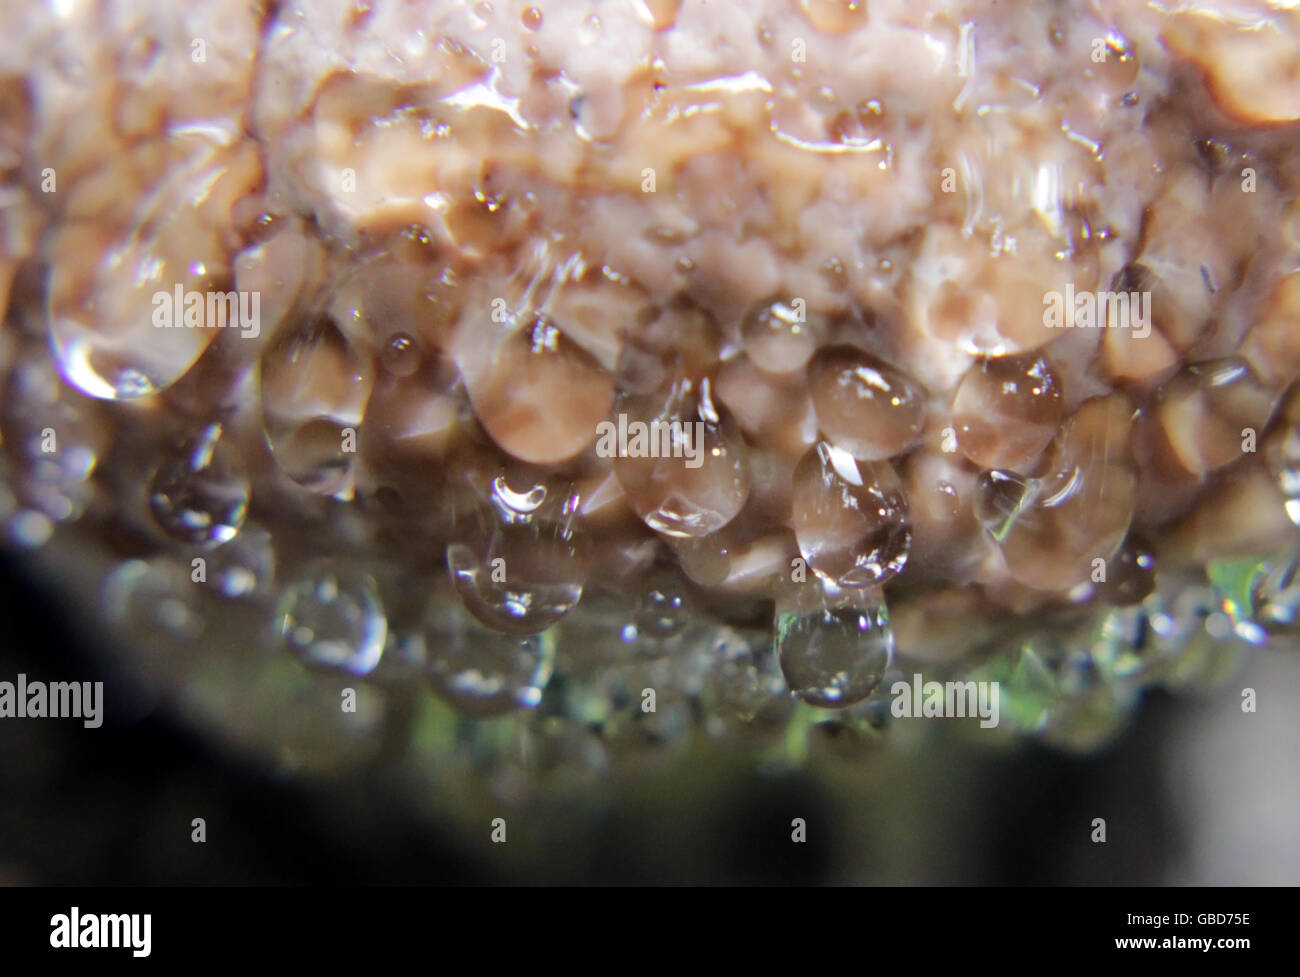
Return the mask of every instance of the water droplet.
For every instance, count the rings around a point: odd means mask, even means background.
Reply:
[[[249,499],[249,480],[241,462],[222,440],[222,425],[213,423],[165,455],[149,483],[149,502],[151,511],[160,526],[173,538],[186,543],[213,545],[229,541],[237,534],[244,521]]]
[[[1106,564],[1106,579],[1098,588],[1098,597],[1118,606],[1137,604],[1154,591],[1156,576],[1154,548],[1143,538],[1136,534],[1130,534],[1121,548]]]
[[[1101,673],[1109,678],[1148,681],[1164,661],[1156,642],[1151,620],[1152,610],[1145,602],[1134,605],[1121,607],[1107,613],[1101,618],[1089,652],[1094,663]]]
[[[1136,480],[1127,452],[1134,411],[1122,393],[1086,401],[1067,423],[1051,450],[1046,469],[1050,474],[1036,481],[1036,492],[1030,504],[1023,505],[1002,532],[1001,547],[1008,570],[1018,582],[1034,589],[1063,591],[1089,581],[1098,560],[1111,561],[1127,535],[1134,511]],[[1005,487],[1014,500],[1015,485]]]
[[[693,581],[702,586],[718,586],[729,577],[731,565],[730,542],[723,531],[702,537],[677,539],[673,541],[674,552],[683,570]]]
[[[969,459],[984,468],[1021,471],[1028,467],[1047,446],[1056,432],[1063,415],[1062,393],[1056,377],[1044,358],[1030,355],[985,360],[968,369],[959,386],[953,402],[953,418],[959,448]]]
[[[355,568],[339,566],[322,560],[305,568],[283,589],[277,608],[278,630],[288,648],[310,664],[341,669],[360,676],[370,673],[379,662],[387,636],[387,622],[373,578]]]
[[[454,266],[447,264],[432,244],[428,233],[423,227],[411,226],[399,233],[390,247],[366,262],[351,276],[343,280],[336,292],[332,309],[341,322],[354,315],[365,322],[386,357],[397,364],[407,359],[410,349],[393,341],[402,336],[417,354],[422,349],[438,348],[445,344],[461,313],[463,300],[463,287]]]
[[[521,14],[521,22],[524,27],[531,31],[536,31],[542,26],[543,20],[543,13],[537,6],[531,6],[524,8]]]
[[[165,178],[124,227],[73,221],[63,224],[51,241],[48,315],[50,343],[65,379],[85,394],[102,399],[137,399],[165,390],[186,374],[225,326],[241,325],[240,313],[252,315],[253,306],[226,302],[230,256],[219,231],[203,212],[223,195],[222,181],[246,177],[243,151],[207,144],[172,162]]]
[[[994,470],[982,472],[977,480],[975,495],[975,516],[996,540],[1000,541],[1004,539],[1019,514],[1032,503],[1037,493],[1037,481],[1020,477],[1015,472]]]
[[[745,315],[742,325],[742,337],[746,354],[758,366],[771,373],[787,373],[802,370],[815,351],[826,331],[825,317],[815,314],[808,316],[802,303],[788,302],[779,297],[762,301],[751,307]]]
[[[187,642],[198,638],[204,630],[204,623],[195,600],[195,591],[186,568],[172,558],[161,557],[148,560],[128,560],[111,571],[104,584],[104,605],[109,621],[124,634],[143,641],[145,647],[162,639]]]
[[[1221,600],[1222,609],[1231,619],[1233,634],[1254,645],[1289,644],[1300,631],[1300,549],[1263,558],[1226,558],[1209,561],[1206,568],[1207,574]],[[1223,637],[1211,630],[1214,637]]]
[[[409,376],[418,369],[420,362],[420,353],[415,340],[405,333],[396,333],[388,339],[383,350],[381,361],[385,369],[394,376],[403,377]]]
[[[1191,365],[1161,389],[1156,410],[1169,449],[1187,473],[1199,478],[1242,458],[1243,429],[1249,427],[1258,433],[1264,430],[1276,402],[1276,394],[1264,386],[1249,365],[1236,357]]]
[[[665,572],[654,574],[644,587],[636,619],[636,625],[640,632],[654,638],[668,638],[680,633],[685,627],[690,617],[690,607],[685,590],[674,574]]]
[[[1104,61],[1098,62],[1090,60],[1087,69],[1088,76],[1097,80],[1105,90],[1114,93],[1127,91],[1133,87],[1140,71],[1140,61],[1132,42],[1120,35],[1112,33],[1107,39]]]
[[[631,507],[650,528],[674,538],[702,537],[721,529],[739,513],[750,493],[751,483],[746,444],[729,413],[714,402],[709,381],[683,380],[665,396],[624,397],[619,400],[618,435],[613,469]]]
[[[46,349],[34,346],[20,354],[7,379],[0,415],[4,446],[14,468],[11,484],[20,503],[53,523],[79,518],[92,497],[93,486],[90,480],[108,443],[108,430],[88,407],[61,379]]]
[[[761,713],[789,706],[789,695],[777,656],[770,640],[748,641],[732,628],[723,627],[716,630],[702,651],[706,668],[704,697],[706,702],[724,717],[733,717],[748,724]]]
[[[819,350],[809,367],[809,386],[819,426],[825,437],[856,458],[869,461],[880,460],[900,454],[919,440],[925,420],[925,398],[920,388],[901,372],[866,352],[846,345]]]
[[[569,338],[559,324],[545,316],[534,316],[529,324],[515,323],[506,331],[494,324],[487,324],[473,336],[458,335],[456,358],[463,375],[475,414],[493,441],[516,458],[532,464],[555,464],[577,455],[597,437],[597,424],[607,416],[613,397],[613,378],[586,349]]]
[[[501,633],[478,624],[456,606],[443,603],[430,611],[430,622],[428,675],[435,689],[466,715],[478,718],[493,716],[523,708],[535,708],[540,702],[553,670],[555,651],[554,633],[522,635]]]
[[[586,542],[568,525],[542,521],[493,525],[484,543],[453,542],[447,546],[447,562],[453,583],[466,608],[484,624],[505,633],[526,634],[546,630],[567,613],[580,599],[585,581],[587,566]]]
[[[823,441],[805,455],[794,472],[793,524],[800,551],[816,574],[842,588],[883,583],[900,572],[906,564],[911,538],[907,503],[898,474],[888,462],[859,462],[839,448]]]
[[[1278,639],[1293,646],[1296,636],[1300,634],[1300,552],[1294,552],[1288,557],[1279,557],[1265,564],[1262,574],[1253,587],[1254,623],[1266,633],[1269,639]],[[1238,634],[1259,645],[1262,636],[1254,632],[1245,633],[1238,626]]]
[[[355,350],[329,317],[317,317],[296,330],[286,331],[269,346],[261,360],[262,404],[266,435],[276,461],[291,479],[313,492],[344,498],[350,496],[357,448],[355,442],[372,386],[370,363]]]
[[[894,650],[894,637],[883,601],[862,606],[832,604],[809,610],[791,608],[779,613],[776,620],[776,638],[782,672],[791,691],[806,703],[823,708],[843,708],[867,698],[878,686],[892,662]]]
[[[231,599],[270,595],[274,578],[275,556],[270,533],[264,529],[246,525],[234,539],[222,544],[204,556],[206,563],[205,583],[216,590],[223,597]]]

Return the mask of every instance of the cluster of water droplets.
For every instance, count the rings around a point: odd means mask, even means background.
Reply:
[[[586,538],[577,523],[578,495],[560,498],[543,483],[514,489],[505,474],[493,478],[488,502],[460,518],[456,540],[446,546],[447,566],[457,592],[469,612],[486,626],[509,634],[534,634],[553,626],[580,601],[586,578],[588,558]]]
[[[1300,631],[1296,547],[1269,556],[1210,560],[1205,581],[1161,573],[1161,554],[1135,529],[1160,530],[1142,483],[1191,501],[1242,459],[1241,430],[1259,432],[1265,472],[1300,526],[1300,411],[1236,357],[1177,366],[1149,390],[1070,390],[1059,359],[1039,347],[1038,280],[1005,255],[987,263],[978,287],[1006,294],[993,335],[977,335],[967,296],[942,293],[926,311],[971,364],[948,394],[928,389],[899,364],[917,360],[861,321],[767,288],[723,314],[720,301],[646,288],[555,235],[531,235],[531,195],[495,191],[485,169],[465,192],[431,194],[437,228],[370,226],[329,257],[305,218],[265,212],[255,194],[241,201],[242,239],[223,234],[215,206],[256,183],[237,143],[216,131],[179,138],[166,174],[135,208],[97,226],[68,221],[49,236],[44,343],[9,350],[0,419],[4,448],[0,514],[9,540],[30,548],[85,515],[102,528],[121,515],[121,555],[101,589],[109,620],[124,634],[174,650],[211,634],[222,617],[260,622],[253,643],[293,656],[315,674],[396,686],[414,673],[461,715],[568,720],[587,755],[590,733],[614,742],[676,743],[814,712],[824,729],[882,725],[883,691],[900,660],[929,651],[901,641],[903,610],[922,605],[930,580],[916,580],[914,543],[926,529],[973,524],[947,582],[988,591],[970,623],[999,633],[1004,652],[954,669],[1004,683],[1013,726],[1082,749],[1112,736],[1144,686],[1210,683],[1230,669],[1237,645],[1287,642]],[[830,142],[804,140],[772,121],[782,145],[829,154],[889,150],[871,135],[885,108],[873,98],[838,118]],[[263,289],[263,336],[239,337],[185,297],[219,294],[233,284]],[[1094,271],[1090,230],[1059,213],[1052,235],[1018,229],[1023,253],[1062,246],[1080,284]],[[965,231],[1003,236],[1009,189],[966,187]],[[800,3],[815,29],[837,35],[865,20],[865,3]],[[321,121],[371,83],[343,77],[312,108]],[[112,451],[141,466],[128,493],[122,460],[106,478],[119,498],[95,492]],[[1120,50],[1103,83],[1124,90],[1136,76],[1132,53]],[[679,248],[688,233],[665,225],[645,232],[653,248]],[[115,426],[153,415],[158,430],[114,442]],[[1043,614],[1051,626],[998,625],[1009,608]],[[588,143],[598,117],[576,96],[569,109]],[[395,130],[427,109],[414,97],[385,116]],[[606,31],[594,15],[581,23],[579,45],[596,45]],[[443,96],[424,122],[429,140],[444,138]],[[497,239],[517,244],[504,271],[491,259]],[[473,5],[471,23],[494,23],[490,4]],[[521,23],[537,31],[543,15],[529,7]],[[77,262],[84,253],[100,259],[89,277]],[[205,382],[220,392],[193,410]],[[839,258],[827,262],[828,278],[844,279]],[[673,273],[693,271],[682,253]]]

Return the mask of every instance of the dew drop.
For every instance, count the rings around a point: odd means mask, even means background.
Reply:
[[[1090,61],[1087,73],[1107,91],[1114,93],[1125,92],[1132,88],[1138,77],[1140,70],[1140,60],[1134,46],[1128,39],[1113,33],[1107,40],[1103,60],[1099,62]]]
[[[1135,506],[1136,478],[1129,461],[1128,443],[1132,426],[1132,407],[1121,393],[1086,401],[1067,422],[1054,445],[1047,465],[1048,475],[1037,481],[1037,491],[1030,505],[1023,505],[1000,539],[1006,566],[1016,581],[1038,590],[1066,590],[1089,580],[1098,560],[1110,561],[1118,551],[1128,533]]]
[[[571,527],[544,521],[494,525],[484,543],[453,542],[447,546],[447,565],[454,585],[467,610],[486,626],[511,634],[528,634],[546,630],[573,608],[581,597],[588,564],[585,542]]]
[[[165,556],[148,560],[128,560],[115,567],[106,578],[104,588],[104,604],[108,620],[124,633],[148,643],[163,638],[188,641],[199,637],[204,629],[204,623],[195,600],[195,592],[186,569],[173,559]]]
[[[205,583],[224,598],[231,599],[270,595],[275,571],[275,556],[270,532],[259,527],[245,525],[234,539],[222,544],[205,556],[206,564]]]
[[[1017,517],[1033,500],[1037,491],[1037,483],[1033,480],[1024,478],[1011,471],[992,470],[983,472],[977,478],[974,504],[977,521],[998,541],[1004,539]]]
[[[668,573],[657,573],[648,580],[643,589],[636,619],[636,625],[639,632],[653,638],[668,638],[680,633],[685,627],[690,617],[690,608],[686,592],[674,574]]]
[[[1021,470],[1030,465],[1050,442],[1061,421],[1063,412],[1062,393],[1058,380],[1044,358],[1030,355],[996,358],[976,364],[963,377],[953,402],[953,417],[959,448],[966,457],[983,468]]]
[[[389,338],[383,349],[381,361],[385,369],[394,376],[403,377],[409,376],[418,369],[420,362],[420,353],[415,341],[406,333],[397,333]]]
[[[230,258],[220,234],[203,212],[205,201],[220,199],[226,173],[241,178],[239,153],[210,146],[174,163],[167,178],[125,226],[113,229],[84,222],[69,221],[52,237],[49,254],[48,322],[51,346],[65,379],[82,392],[98,399],[127,400],[149,396],[171,386],[192,367],[226,325],[240,325],[239,313],[253,314],[237,295],[233,306],[225,301]]]
[[[478,719],[538,706],[552,674],[555,654],[554,633],[521,635],[501,633],[483,626],[453,604],[435,604],[430,613],[428,676],[435,690],[465,714]]]
[[[842,708],[864,700],[878,687],[893,659],[894,637],[884,603],[855,606],[833,603],[810,611],[791,607],[777,614],[776,638],[781,668],[790,690],[803,701],[821,708]]]
[[[85,405],[74,402],[78,395],[62,381],[46,349],[34,348],[20,356],[9,374],[0,408],[0,431],[6,452],[13,465],[12,485],[17,501],[52,524],[78,518],[89,503],[93,492],[91,478],[108,443],[108,431]]]
[[[1177,460],[1188,473],[1200,477],[1240,459],[1242,455],[1243,432],[1247,427],[1262,433],[1276,403],[1276,394],[1268,389],[1245,361],[1238,358],[1228,358],[1191,365],[1160,390],[1157,412],[1163,435]]]
[[[149,505],[155,520],[168,535],[181,542],[198,545],[215,545],[229,541],[239,532],[247,511],[250,487],[248,477],[236,454],[222,440],[222,425],[212,423],[165,455],[149,482]]]
[[[825,317],[815,314],[809,316],[796,299],[788,302],[779,297],[762,301],[750,308],[744,317],[742,325],[742,338],[747,356],[762,369],[772,373],[787,373],[802,370],[815,351],[826,331]]]
[[[1156,578],[1156,563],[1153,548],[1144,538],[1136,534],[1130,534],[1124,544],[1106,566],[1106,579],[1098,588],[1100,598],[1118,606],[1129,606],[1139,603],[1155,590]]]
[[[474,412],[493,441],[516,458],[532,464],[553,464],[572,458],[596,439],[598,423],[607,416],[613,396],[613,378],[589,352],[569,338],[558,323],[545,316],[535,316],[529,325],[514,324],[505,332],[493,324],[458,348],[457,362],[463,373]]]
[[[1280,643],[1292,647],[1300,631],[1300,551],[1261,564],[1261,572],[1253,585],[1252,600],[1255,611],[1253,622],[1271,639],[1279,639]],[[1263,643],[1249,634],[1242,635],[1255,643]]]
[[[704,537],[679,539],[674,541],[674,552],[682,569],[692,581],[703,586],[716,586],[721,584],[729,577],[731,566],[731,547],[725,533],[715,533]]]
[[[844,450],[823,441],[805,455],[794,472],[793,525],[800,552],[817,575],[841,588],[883,583],[898,574],[906,564],[911,541],[907,503],[899,477],[889,462],[858,462]]]
[[[920,438],[925,418],[925,398],[920,388],[901,372],[866,352],[846,345],[820,350],[809,365],[809,386],[820,429],[829,440],[855,458],[871,461],[893,457],[908,449]]]
[[[707,536],[729,523],[741,510],[750,493],[751,481],[746,444],[729,413],[714,402],[710,382],[683,380],[665,396],[620,397],[615,446],[614,472],[632,508],[649,527],[669,537],[686,538]]]
[[[748,724],[761,712],[790,703],[787,686],[770,638],[753,644],[731,629],[724,627],[715,631],[703,653],[707,670],[704,680],[704,699],[722,716],[736,718]]]
[[[261,361],[262,405],[266,436],[276,461],[292,480],[318,494],[348,497],[352,490],[353,469],[357,449],[355,443],[373,382],[369,361],[360,355],[328,317],[318,317],[300,328],[286,332],[267,349]]]
[[[367,675],[378,665],[387,636],[387,622],[374,581],[363,572],[328,561],[320,561],[305,568],[284,588],[277,606],[278,631],[287,647],[309,664],[340,669],[358,675]]]

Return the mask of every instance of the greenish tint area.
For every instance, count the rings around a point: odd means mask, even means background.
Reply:
[[[1215,591],[1222,598],[1224,610],[1237,622],[1254,621],[1257,612],[1255,598],[1259,584],[1267,574],[1271,560],[1261,560],[1257,558],[1211,560],[1206,567],[1207,576]]]
[[[1056,683],[1051,671],[1040,656],[1026,643],[1010,654],[991,660],[970,676],[978,681],[997,681],[1000,686],[1000,715],[1018,728],[1027,731],[1041,731],[1048,720],[1051,706],[1058,693]]]

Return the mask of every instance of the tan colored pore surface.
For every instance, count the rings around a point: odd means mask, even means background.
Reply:
[[[315,2],[202,6],[61,1],[0,12],[0,79],[13,94],[0,136],[0,309],[20,264],[42,248],[51,265],[55,347],[79,372],[68,379],[93,396],[122,396],[112,377],[143,376],[143,388],[165,389],[206,353],[206,334],[155,334],[141,312],[155,287],[259,287],[265,294],[262,349],[283,322],[333,301],[351,343],[337,372],[351,383],[397,332],[456,372],[486,438],[510,456],[535,465],[589,464],[582,476],[647,519],[713,522],[761,504],[780,514],[784,494],[740,477],[766,463],[786,476],[820,436],[883,469],[918,448],[900,481],[917,499],[918,545],[926,556],[946,551],[938,527],[961,523],[946,508],[980,467],[1027,467],[1086,441],[1088,458],[1066,467],[1084,486],[1009,541],[1010,577],[1065,589],[1085,572],[1089,555],[1114,553],[1130,523],[1173,518],[1135,479],[1120,427],[1124,408],[1171,384],[1156,416],[1175,480],[1199,480],[1229,464],[1236,410],[1202,439],[1210,403],[1180,369],[1240,351],[1259,377],[1248,418],[1296,375],[1297,242],[1272,215],[1294,213],[1298,175],[1286,158],[1286,125],[1300,118],[1296,14],[1257,3],[1195,4],[1174,14],[1136,0],[1069,6],[955,2],[772,0],[728,3]],[[726,424],[708,432],[740,472],[612,474],[589,454],[599,422],[611,414],[634,339],[672,323],[683,347],[698,341],[704,321],[718,334],[663,369],[714,377],[713,392],[757,452],[747,461]],[[1042,317],[1048,293],[1108,289],[1122,280],[1152,290],[1156,306],[1150,336],[1050,329]],[[451,443],[447,383],[420,411],[392,402],[383,411],[404,439],[435,454]],[[781,318],[754,312],[799,303],[809,330],[781,333]],[[755,529],[740,533],[735,552],[785,552]],[[951,473],[933,453],[955,450],[971,464]],[[1033,379],[1061,395],[1018,394]],[[366,405],[348,403],[341,420],[362,419]],[[1097,412],[1115,426],[1094,437]],[[957,448],[939,446],[950,425]]]

